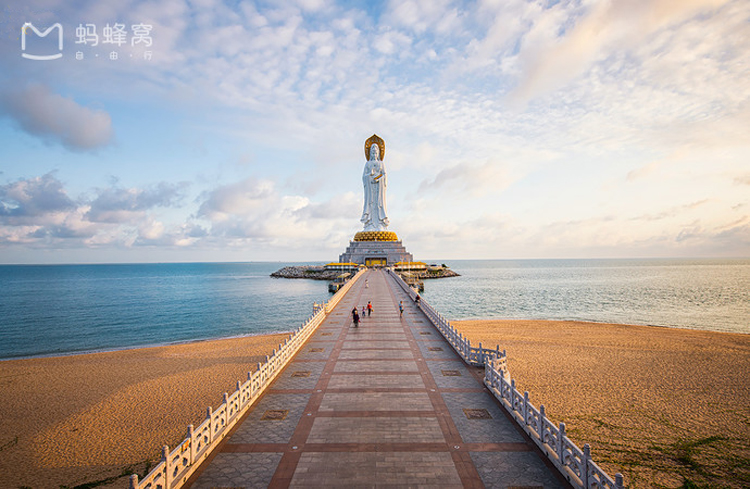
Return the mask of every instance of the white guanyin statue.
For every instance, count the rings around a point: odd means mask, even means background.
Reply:
[[[361,221],[364,225],[364,231],[386,231],[389,224],[387,215],[386,198],[387,176],[383,160],[385,149],[384,141],[376,135],[372,135],[365,143],[365,153],[368,160],[365,165],[362,178],[364,187],[364,203]]]

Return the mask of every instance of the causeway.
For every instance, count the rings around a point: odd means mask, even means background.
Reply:
[[[381,488],[398,487],[537,488],[570,487],[483,385],[484,370],[466,365],[390,274],[371,269],[358,279],[274,382],[187,483],[193,489],[255,487],[316,487]],[[356,306],[360,310],[371,300],[375,312],[363,318],[358,328],[352,327],[351,310]],[[399,301],[405,306],[402,317],[399,313]]]

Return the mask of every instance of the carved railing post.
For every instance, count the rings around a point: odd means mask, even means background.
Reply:
[[[562,466],[565,466],[564,447],[564,439],[566,435],[565,432],[565,423],[561,422],[559,425],[559,434],[557,446],[559,459]]]
[[[171,470],[169,456],[169,448],[165,445],[162,451],[162,461],[164,464],[165,477],[164,486],[165,488],[169,488],[171,484]]]
[[[209,422],[208,424],[209,434],[209,439],[208,443],[209,445],[213,443],[213,425],[212,412],[212,408],[210,405],[207,409],[207,418]]]
[[[589,462],[591,458],[590,445],[586,443],[583,448],[583,457],[582,464],[583,466],[581,472],[581,479],[583,483],[584,489],[589,487],[588,479],[589,473]]]
[[[187,431],[187,438],[189,441],[189,460],[188,465],[192,465],[194,462],[196,457],[195,448],[195,444],[193,443],[194,433],[194,425],[190,424]]]
[[[529,400],[529,393],[530,392],[526,391],[524,392],[523,413],[524,421],[524,425],[528,426],[529,422],[528,410]]]
[[[485,377],[485,382],[488,383],[491,388],[494,387],[493,366],[492,359],[491,357],[489,364],[485,365],[485,372],[484,379]]]
[[[539,436],[542,444],[546,443],[545,436],[545,432],[546,432],[545,428],[546,418],[545,409],[544,405],[540,405],[540,410],[539,408],[540,415],[539,428],[538,426],[539,432]]]
[[[616,473],[615,476],[615,482],[617,489],[622,489],[624,488],[624,484],[623,475],[620,473]]]
[[[225,407],[224,412],[224,425],[223,430],[224,428],[225,430],[229,423],[230,417],[230,408],[228,396],[228,393],[225,392],[223,395],[223,399]]]

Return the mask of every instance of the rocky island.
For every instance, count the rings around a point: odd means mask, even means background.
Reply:
[[[328,281],[336,279],[342,272],[338,270],[326,270],[324,266],[304,265],[299,266],[286,266],[270,274],[271,277],[279,278],[300,279],[328,280]]]
[[[296,266],[286,266],[270,274],[271,277],[280,278],[325,280],[330,281],[335,279],[343,273],[341,270],[327,269],[327,266],[313,265],[298,265]],[[428,266],[422,269],[409,271],[397,270],[401,274],[408,273],[413,277],[420,280],[461,276],[444,264],[439,266],[434,265]]]

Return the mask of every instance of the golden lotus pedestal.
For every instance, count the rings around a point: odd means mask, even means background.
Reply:
[[[354,237],[354,241],[398,241],[398,238],[395,232],[389,231],[361,231],[356,233]]]

